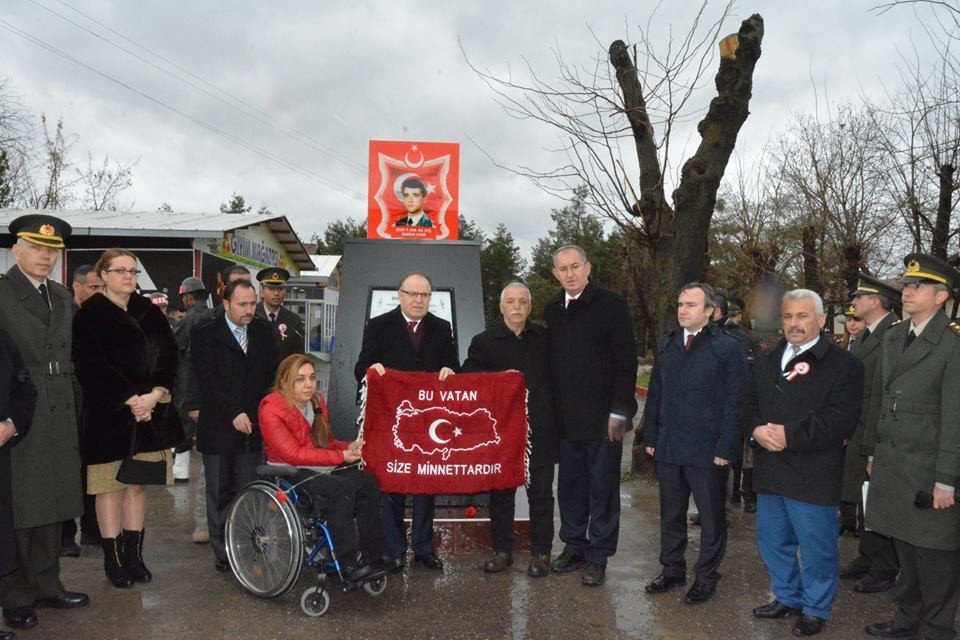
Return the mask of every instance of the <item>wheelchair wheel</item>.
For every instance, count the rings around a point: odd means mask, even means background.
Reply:
[[[387,575],[383,575],[375,579],[367,582],[363,584],[363,590],[368,594],[375,597],[380,595],[385,591],[387,584]]]
[[[327,591],[318,586],[313,586],[306,589],[303,593],[301,597],[300,603],[302,611],[307,615],[313,617],[318,617],[324,615],[330,607],[330,597]]]
[[[253,595],[265,598],[276,598],[288,593],[297,582],[301,570],[304,550],[303,532],[300,519],[293,505],[277,496],[278,488],[270,482],[258,481],[247,486],[235,498],[228,511],[225,530],[226,550],[232,571],[243,587]]]

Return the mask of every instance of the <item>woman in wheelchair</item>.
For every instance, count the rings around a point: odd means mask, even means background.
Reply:
[[[381,495],[376,479],[354,465],[360,458],[361,441],[347,442],[336,440],[331,431],[325,399],[317,390],[315,366],[307,356],[296,354],[283,359],[277,371],[274,390],[263,399],[259,407],[259,420],[267,461],[301,467],[326,466],[338,467],[329,474],[302,468],[293,482],[304,482],[297,487],[309,495],[314,505],[325,505],[326,523],[347,580],[358,581],[374,572],[371,562],[381,562],[385,552],[385,541],[380,512]]]

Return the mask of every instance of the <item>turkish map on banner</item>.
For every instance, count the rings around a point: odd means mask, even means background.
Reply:
[[[404,372],[388,369],[384,376],[368,371],[361,415],[364,468],[376,476],[383,492],[421,494],[471,494],[518,487],[525,482],[528,462],[528,425],[526,409],[526,389],[523,375],[517,372],[466,374],[453,375],[440,382],[437,373]]]
[[[369,152],[368,238],[389,239],[441,239],[456,240],[458,236],[459,188],[459,144],[403,141],[384,141],[370,140]]]

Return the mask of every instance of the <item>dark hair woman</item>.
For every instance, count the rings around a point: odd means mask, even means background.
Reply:
[[[274,390],[262,400],[259,409],[259,422],[268,462],[300,466],[339,466],[332,473],[321,473],[302,468],[295,482],[305,481],[300,487],[313,498],[326,504],[327,523],[338,557],[349,579],[356,580],[371,573],[370,561],[383,561],[385,542],[380,512],[381,494],[375,478],[354,466],[341,467],[359,461],[361,442],[337,441],[331,433],[326,402],[317,391],[316,369],[309,357],[297,353],[284,359],[278,368]],[[360,540],[353,525],[355,518]]]
[[[108,249],[95,265],[95,271],[105,284],[104,292],[91,296],[75,314],[73,326],[73,347],[76,372],[82,390],[83,428],[81,443],[82,454],[87,465],[87,492],[96,496],[96,514],[103,542],[105,574],[115,587],[129,587],[135,582],[149,582],[153,576],[143,563],[145,493],[143,485],[124,484],[116,479],[122,459],[129,455],[135,442],[137,459],[153,461],[167,460],[167,484],[172,483],[169,449],[183,439],[182,428],[170,400],[177,369],[177,347],[170,325],[158,307],[136,293],[138,269],[136,255],[121,249]]]

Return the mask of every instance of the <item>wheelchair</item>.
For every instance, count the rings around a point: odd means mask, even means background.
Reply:
[[[335,586],[345,593],[361,588],[371,596],[380,596],[388,586],[386,571],[375,571],[354,582],[345,578],[322,513],[322,505],[314,505],[307,491],[298,492],[293,484],[298,468],[285,465],[266,464],[258,466],[257,473],[261,479],[245,486],[229,506],[225,528],[226,551],[232,572],[243,588],[254,596],[271,599],[284,596],[296,586],[304,567],[315,568],[318,582],[301,593],[300,607],[307,616],[316,617],[324,615],[330,607],[330,586]]]

